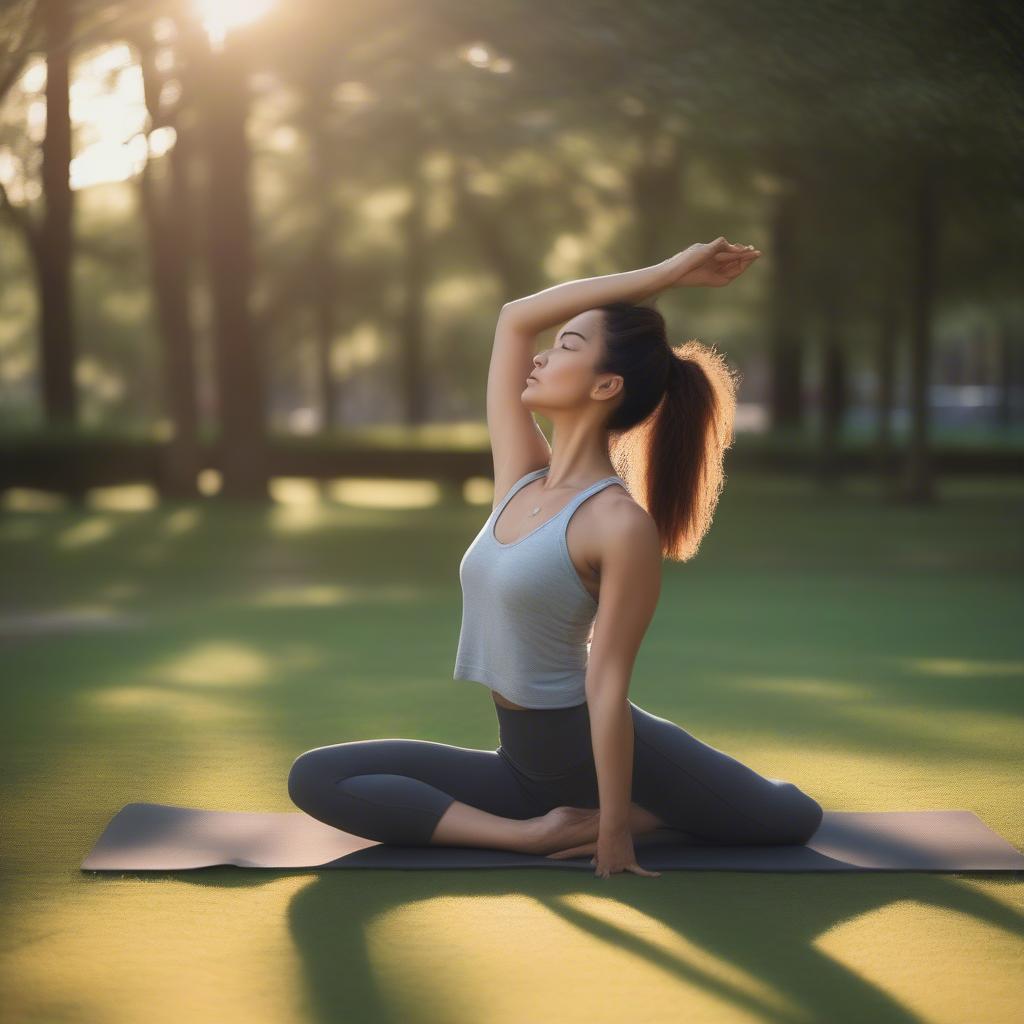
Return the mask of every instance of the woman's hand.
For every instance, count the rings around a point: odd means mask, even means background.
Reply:
[[[650,877],[660,877],[661,873],[645,870],[637,863],[634,849],[632,833],[627,829],[619,829],[612,831],[599,832],[598,840],[546,855],[552,859],[564,859],[594,853],[590,863],[595,864],[595,876],[606,878],[612,873],[627,871]]]
[[[680,270],[678,275],[672,283],[671,287],[694,287],[698,286],[719,287],[727,285],[744,271],[761,253],[754,246],[729,243],[723,236],[709,243],[696,243],[672,258]]]

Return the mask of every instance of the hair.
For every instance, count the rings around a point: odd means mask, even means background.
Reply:
[[[737,391],[740,377],[715,349],[693,338],[674,348],[668,341],[664,316],[651,305],[616,302],[597,307],[604,314],[604,355],[596,371],[621,375],[624,382],[623,397],[604,425],[610,433],[609,453],[617,474],[625,480],[631,493],[655,520],[661,539],[663,556],[679,562],[693,558],[710,526],[725,479],[723,468],[724,453],[732,445]]]

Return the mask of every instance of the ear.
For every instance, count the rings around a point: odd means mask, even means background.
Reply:
[[[601,400],[608,400],[614,397],[621,392],[624,385],[624,379],[619,375],[610,377],[596,385],[592,393],[591,397]]]

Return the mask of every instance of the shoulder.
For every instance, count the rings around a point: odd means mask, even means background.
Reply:
[[[662,555],[659,533],[653,517],[627,493],[617,487],[608,489],[618,491],[618,498],[607,502],[600,521],[599,541],[602,554],[622,557],[631,556],[638,560],[655,560],[660,563]]]
[[[606,487],[586,501],[573,517],[570,525],[572,552],[579,556],[578,565],[586,565],[595,581],[601,579],[606,569],[621,566],[623,571],[640,571],[644,568],[660,575],[662,548],[656,524],[648,512],[636,502],[627,489],[616,484]]]
[[[624,489],[614,485],[606,489],[601,496],[606,498],[599,515],[595,517],[590,550],[595,567],[602,577],[610,573],[635,577],[660,577],[663,555],[660,537],[654,518]]]

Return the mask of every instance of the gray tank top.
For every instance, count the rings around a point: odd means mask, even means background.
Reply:
[[[547,474],[547,466],[520,477],[493,511],[461,559],[459,571],[463,597],[462,619],[453,678],[480,682],[516,703],[529,708],[563,708],[583,703],[591,631],[598,603],[584,586],[572,562],[565,536],[572,514],[588,498],[613,482],[627,486],[620,476],[608,476],[577,493],[560,511],[517,540],[503,545],[494,535],[494,526],[511,498],[528,483]]]

